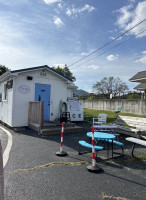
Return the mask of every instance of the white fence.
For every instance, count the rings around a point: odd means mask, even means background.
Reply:
[[[116,100],[110,99],[112,100],[84,100],[80,101],[83,103],[83,108],[86,108],[98,110],[104,110],[113,111],[117,110],[118,105],[119,106],[122,106],[122,108],[121,112],[125,113],[129,113],[141,115],[146,115],[146,100],[130,100],[122,99]]]

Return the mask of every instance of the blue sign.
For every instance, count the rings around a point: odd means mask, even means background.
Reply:
[[[78,114],[78,118],[81,118],[81,114]]]
[[[71,116],[74,118],[77,116],[74,114]]]

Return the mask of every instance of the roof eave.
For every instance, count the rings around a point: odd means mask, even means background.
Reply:
[[[0,76],[0,82],[1,82],[5,81],[9,79],[11,75],[11,71],[8,71],[6,72]]]
[[[138,79],[132,79],[134,80],[128,79],[132,82],[137,82],[146,83],[146,78],[142,78]]]
[[[54,74],[67,81],[72,82],[74,82],[72,80],[64,76],[53,69],[46,65],[43,66],[35,67],[22,69],[18,70],[14,70],[10,72],[13,74],[18,73],[16,74],[25,72],[30,71],[28,72],[33,71],[36,70],[34,71],[41,69],[46,69],[53,73]]]

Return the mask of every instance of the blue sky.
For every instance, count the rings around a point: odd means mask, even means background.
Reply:
[[[146,21],[121,38],[74,65],[70,65],[92,52],[121,34],[146,18],[146,1],[130,0],[12,0],[0,0],[0,63],[8,67],[12,70],[43,65],[53,66],[58,65],[63,66],[67,63],[76,78],[75,84],[81,89],[91,92],[93,84],[100,80],[106,76],[120,77],[122,81],[126,82],[131,90],[138,84],[129,82],[129,79],[138,72],[146,70],[146,31],[138,35],[142,31],[146,30]],[[119,43],[122,42],[133,36],[134,37],[116,48],[109,50]],[[102,56],[97,56],[104,51],[106,51]]]

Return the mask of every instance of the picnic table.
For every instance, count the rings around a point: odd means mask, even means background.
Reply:
[[[98,140],[103,140],[107,141],[108,146],[107,151],[108,149],[107,153],[108,151],[108,158],[109,156],[109,141],[111,141],[112,145],[112,159],[113,157],[113,140],[115,139],[115,135],[102,132],[94,132],[94,138]],[[92,138],[92,132],[88,132],[87,135],[88,137]]]

